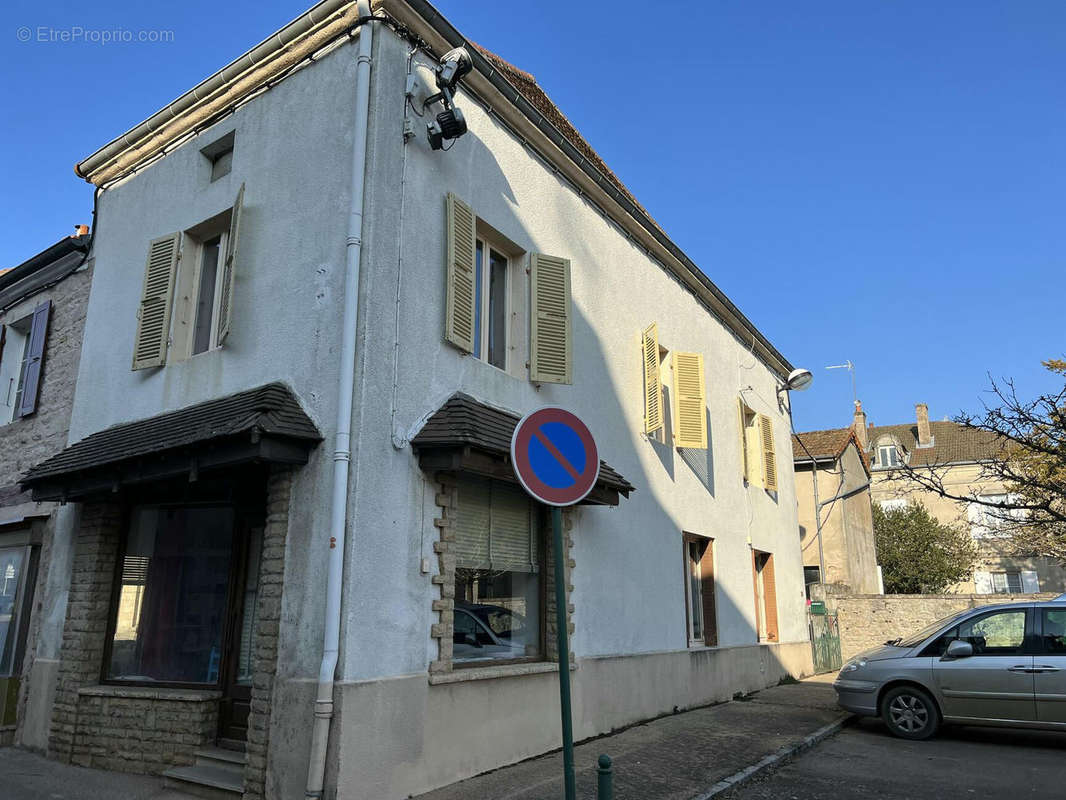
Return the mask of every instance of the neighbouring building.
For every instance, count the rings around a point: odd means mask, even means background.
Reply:
[[[247,798],[297,798],[315,781],[313,740],[330,711],[325,797],[402,798],[559,747],[553,564],[565,563],[576,739],[586,738],[670,711],[716,701],[811,671],[793,471],[777,463],[789,440],[788,361],[660,229],[528,74],[471,44],[424,0],[386,0],[374,8],[387,22],[358,23],[367,6],[325,0],[226,68],[80,163],[77,171],[100,188],[94,274],[67,448],[31,468],[22,481],[37,501],[68,501],[71,580],[64,618],[47,640],[56,653],[53,703],[36,711],[50,757],[75,764],[165,775],[188,788],[213,775],[214,787]],[[565,553],[552,552],[544,509],[519,490],[510,464],[509,439],[519,416],[543,405],[563,405],[589,422],[602,458],[597,486],[581,505],[565,510]],[[438,116],[436,64],[454,46],[466,45],[473,65],[454,93],[469,132],[434,150],[425,125]],[[323,645],[337,631],[338,653]]]
[[[853,430],[843,429],[794,434],[792,440],[801,543],[806,583],[846,584],[856,594],[877,594],[883,591],[878,567],[870,496],[871,474],[866,456]],[[821,518],[820,539],[816,517],[817,513]]]
[[[997,522],[980,503],[951,500],[899,477],[898,468],[905,465],[913,469],[935,470],[948,492],[963,497],[977,497],[989,502],[1006,497],[1007,489],[1002,483],[985,477],[983,466],[996,457],[1000,449],[991,434],[968,429],[952,421],[930,421],[927,404],[917,403],[914,423],[879,426],[869,424],[861,405],[857,402],[851,428],[807,434],[803,437],[854,432],[868,459],[872,474],[871,500],[884,509],[900,508],[912,500],[920,502],[938,521],[967,529],[979,545],[979,557],[972,579],[949,588],[953,593],[1006,594],[1066,591],[1066,569],[1052,559],[1013,555],[1008,538],[997,530]]]
[[[77,509],[52,502],[36,502],[18,484],[19,477],[32,465],[59,452],[66,445],[92,268],[86,257],[88,246],[87,230],[80,227],[76,235],[62,239],[21,264],[0,272],[0,744],[17,743],[41,748],[48,731],[42,724],[43,712],[51,703],[69,572],[69,534]]]

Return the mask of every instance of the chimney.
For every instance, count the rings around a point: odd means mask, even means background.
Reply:
[[[927,404],[919,402],[916,406],[917,427],[918,435],[918,447],[930,447],[933,445]]]
[[[853,422],[853,428],[861,448],[865,452],[868,448],[866,417],[860,401],[856,400],[854,404],[855,408]]]

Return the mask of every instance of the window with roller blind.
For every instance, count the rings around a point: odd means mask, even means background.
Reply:
[[[454,551],[456,560],[453,660],[456,665],[493,663],[540,659],[543,655],[543,590],[542,569],[544,550],[538,508],[517,485],[483,478],[465,477],[458,482]]]

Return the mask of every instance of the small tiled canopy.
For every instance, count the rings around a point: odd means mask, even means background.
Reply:
[[[482,403],[463,393],[456,393],[428,419],[423,428],[411,441],[412,447],[419,455],[422,468],[427,471],[471,472],[513,482],[517,481],[510,462],[510,441],[520,416]],[[608,464],[601,460],[598,483],[582,503],[617,506],[620,495],[627,497],[636,488]]]
[[[20,481],[24,490],[30,490],[35,500],[63,499],[110,491],[127,484],[187,475],[194,478],[201,470],[265,462],[306,464],[309,452],[323,438],[290,389],[278,382],[156,416],[114,426],[93,434],[32,468]]]

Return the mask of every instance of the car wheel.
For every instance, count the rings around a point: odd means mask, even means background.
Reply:
[[[916,686],[899,686],[886,693],[881,702],[881,717],[891,732],[898,737],[914,740],[923,740],[929,738],[935,734],[940,725],[939,713],[934,701],[926,692]]]

